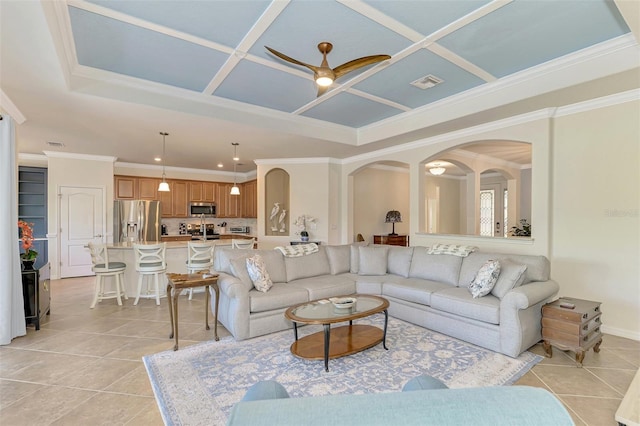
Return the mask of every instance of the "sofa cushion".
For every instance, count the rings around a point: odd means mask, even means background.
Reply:
[[[286,268],[286,281],[288,282],[304,278],[331,274],[330,264],[326,252],[326,248],[323,246],[319,246],[318,252],[300,257],[285,257],[284,261]]]
[[[289,286],[299,289],[305,289],[308,293],[309,300],[313,300],[352,294],[356,292],[356,284],[351,274],[342,274],[340,275],[329,275],[312,277],[296,280],[288,283]]]
[[[478,270],[487,260],[496,259],[500,261],[508,259],[517,264],[522,264],[527,266],[524,279],[523,284],[534,281],[548,281],[550,274],[550,265],[548,260],[545,256],[533,255],[524,255],[504,254],[485,252],[473,252],[468,256],[463,258],[458,285],[466,287],[472,280]]]
[[[380,246],[371,246],[359,247],[359,266],[358,275],[386,275],[387,269],[388,247],[379,245]]]
[[[284,257],[280,251],[276,250],[242,250],[226,247],[224,248],[216,248],[214,251],[214,259],[215,257],[214,269],[219,272],[223,272],[235,275],[231,270],[231,259],[245,259],[258,253],[263,259],[267,269],[273,282],[286,282],[287,278],[285,266]]]
[[[330,266],[331,274],[333,275],[350,272],[350,245],[341,245],[333,246],[329,245],[331,246],[326,246],[326,251]]]
[[[500,262],[496,260],[487,260],[478,271],[468,288],[474,298],[482,297],[490,293],[497,281],[500,273]]]
[[[275,283],[268,292],[264,293],[254,289],[249,292],[250,313],[264,312],[279,309],[284,309],[303,302],[309,301],[308,292],[303,288],[297,288],[286,283]]]
[[[525,278],[525,273],[527,266],[522,264],[518,264],[508,259],[503,259],[499,261],[501,266],[500,274],[496,283],[491,292],[495,296],[501,299],[506,295],[506,293],[512,289],[521,285]]]
[[[350,273],[355,274],[359,273],[359,247],[363,247],[369,245],[365,242],[358,242],[350,244]]]
[[[246,259],[246,269],[256,290],[263,292],[267,292],[272,287],[273,283],[267,270],[266,271],[266,266],[261,256],[257,254]]]
[[[246,259],[242,258],[237,258],[230,261],[231,276],[232,275],[239,279],[244,285],[248,291],[254,288],[253,283],[248,273],[246,265]]]
[[[444,283],[453,285],[457,285],[460,269],[463,257],[443,254],[428,254],[428,248],[424,247],[414,247],[410,270],[409,277],[414,278],[420,278]]]
[[[431,306],[431,297],[433,293],[451,287],[450,285],[428,280],[413,278],[406,278],[394,277],[395,279],[386,281],[383,286],[382,291],[383,296],[387,296],[428,306]]]
[[[387,265],[387,269],[390,274],[399,275],[408,279],[414,247],[405,247],[391,246],[389,249]]]
[[[389,275],[379,276],[369,275],[371,276],[365,276],[355,275],[351,275],[356,277],[356,293],[366,294],[381,295],[383,283],[388,282]]]
[[[431,294],[431,307],[445,312],[493,324],[499,324],[500,312],[500,299],[490,294],[484,297],[474,299],[466,287],[452,287],[440,290]]]

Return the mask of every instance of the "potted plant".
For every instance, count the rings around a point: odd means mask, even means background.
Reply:
[[[518,222],[520,222],[520,226],[515,226],[511,228],[511,235],[514,236],[525,236],[530,237],[531,235],[531,225],[529,224],[528,223],[526,219],[522,219]]]
[[[21,235],[20,239],[21,239],[22,248],[24,252],[20,254],[20,256],[24,269],[33,269],[33,265],[37,258],[38,252],[32,249],[34,240],[33,233],[33,223],[28,223],[19,219],[18,224]]]
[[[307,224],[315,224],[316,219],[310,216],[303,215],[298,217],[294,224],[301,230],[297,233],[300,235],[301,241],[305,242],[309,241],[309,234],[307,230]]]

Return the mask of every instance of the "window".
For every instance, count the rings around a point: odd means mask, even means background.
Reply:
[[[480,190],[480,236],[493,236],[494,234],[493,230],[494,218],[494,190]]]

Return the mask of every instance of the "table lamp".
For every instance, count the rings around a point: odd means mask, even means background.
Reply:
[[[385,223],[392,223],[392,233],[388,234],[393,236],[397,235],[395,232],[395,223],[402,222],[401,215],[400,211],[392,210],[387,212],[386,216]]]

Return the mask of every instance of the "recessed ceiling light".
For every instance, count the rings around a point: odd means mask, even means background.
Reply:
[[[414,81],[410,84],[421,89],[428,89],[433,87],[443,82],[443,80],[435,76],[430,74],[430,75],[425,76]]]
[[[220,168],[224,167],[223,166],[223,164],[222,163],[218,163],[217,167]]]
[[[156,157],[155,156],[154,161],[158,162],[162,161],[162,158],[160,157]]]
[[[65,146],[64,144],[60,142],[48,141],[47,140],[46,144],[52,147],[56,147],[60,148]]]

